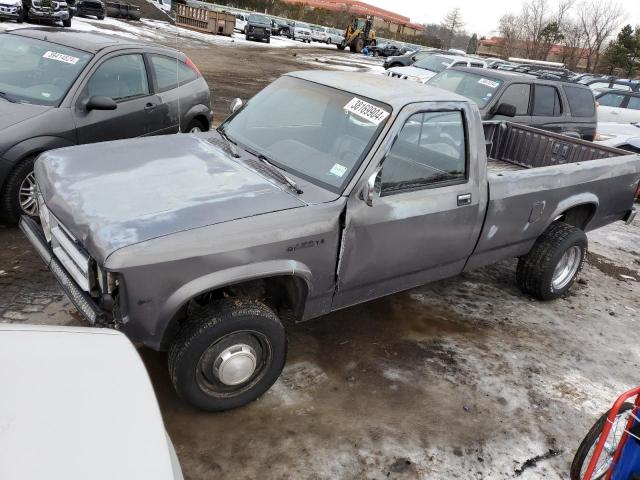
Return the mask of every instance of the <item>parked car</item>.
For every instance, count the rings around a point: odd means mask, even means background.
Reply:
[[[601,122],[623,123],[640,122],[640,92],[630,92],[615,90],[606,91],[596,96],[596,100],[598,105],[598,120]]]
[[[611,89],[626,91],[640,92],[640,80],[633,80],[621,79],[613,77],[606,77],[604,78],[593,78],[580,82],[589,86],[593,90],[599,92]]]
[[[24,13],[22,0],[0,0],[0,19],[5,20],[13,20],[19,23],[23,23],[24,19]]]
[[[81,146],[42,154],[35,163],[42,225],[25,216],[20,227],[84,317],[94,325],[117,326],[136,343],[168,352],[170,377],[179,395],[198,408],[219,411],[244,405],[265,392],[279,377],[286,359],[286,334],[281,318],[298,322],[511,257],[519,257],[516,279],[522,291],[544,301],[558,298],[569,290],[584,261],[587,247],[586,232],[618,220],[633,221],[635,188],[640,181],[640,156],[510,122],[481,123],[477,105],[466,97],[413,82],[399,83],[382,75],[329,71],[293,72],[273,82],[242,107],[240,101],[233,102],[234,113],[215,132]]]
[[[415,62],[410,66],[406,67],[395,67],[387,69],[387,76],[394,78],[416,81],[424,83],[438,73],[448,68],[464,66],[478,68],[485,68],[486,64],[483,61],[467,57],[440,54],[435,55],[429,55],[422,59]]]
[[[267,43],[270,43],[271,29],[271,19],[265,15],[259,14],[252,14],[249,15],[245,29],[245,38],[248,40],[260,40],[258,41],[266,40]]]
[[[282,31],[283,25],[286,25],[286,23],[272,17],[271,22],[271,36],[277,36],[281,35]]]
[[[0,215],[4,221],[17,222],[21,214],[37,215],[33,172],[34,159],[45,150],[86,143],[149,135],[191,131],[208,130],[212,119],[209,88],[197,69],[188,57],[173,49],[122,38],[87,32],[67,32],[52,28],[27,28],[0,34]]]
[[[311,30],[310,25],[304,22],[292,21],[287,22],[289,28],[287,34],[288,37],[293,40],[301,40],[302,42],[311,43],[312,39],[311,34]]]
[[[71,27],[71,15],[67,3],[62,0],[22,0],[22,4],[23,20],[28,21],[61,23],[63,27]]]
[[[640,122],[623,124],[619,123],[598,122],[598,132],[594,141],[599,144],[624,150],[640,154]]]
[[[105,16],[105,4],[100,0],[77,0],[74,6],[75,10],[74,14],[81,17],[90,16],[95,16],[99,20],[103,20]]]
[[[408,51],[407,47],[401,47],[394,44],[386,43],[369,47],[370,51],[371,51],[373,56],[380,56],[385,57],[402,55]]]
[[[455,67],[444,71],[430,79],[427,84],[462,95],[474,101],[478,106],[483,120],[510,120],[514,122],[590,141],[595,137],[597,121],[595,102],[592,92],[587,86],[577,83],[571,83],[554,80],[547,80],[533,76],[489,69]]]
[[[429,49],[412,52],[408,52],[404,54],[396,56],[391,56],[386,58],[383,67],[386,69],[395,67],[399,67],[410,66],[417,61],[425,58],[431,55],[440,53],[444,53],[444,51],[436,49]]]
[[[243,33],[246,33],[246,27],[249,15],[250,14],[239,13],[234,16],[236,17],[234,30],[236,30]]]
[[[2,389],[0,400],[0,419],[2,423],[0,477],[5,480],[44,479],[87,480],[137,479],[144,480],[182,480],[183,476],[172,442],[166,431],[152,384],[139,354],[125,335],[113,330],[72,327],[0,324],[0,382]],[[35,377],[38,381],[24,381]]]

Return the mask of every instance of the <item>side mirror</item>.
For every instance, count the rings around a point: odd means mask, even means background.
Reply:
[[[89,111],[94,110],[114,110],[117,108],[117,104],[112,98],[101,96],[92,96],[88,101],[85,108]]]
[[[233,113],[234,113],[243,106],[243,102],[240,98],[236,98],[231,102],[230,107],[230,112]]]
[[[372,174],[368,179],[366,183],[360,193],[360,197],[369,207],[373,207],[373,199],[376,194],[380,192],[380,176],[382,167],[378,167]]]
[[[496,109],[494,110],[493,115],[499,115],[509,117],[515,117],[516,115],[516,107],[513,105],[506,103],[500,103]]]

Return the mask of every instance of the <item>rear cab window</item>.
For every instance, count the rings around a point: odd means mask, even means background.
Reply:
[[[572,115],[578,117],[591,117],[595,115],[595,100],[593,94],[590,89],[570,86],[563,86],[569,105],[569,109]]]

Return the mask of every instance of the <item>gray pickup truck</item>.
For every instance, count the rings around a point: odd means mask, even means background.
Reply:
[[[516,279],[523,291],[542,300],[556,299],[569,289],[583,263],[587,247],[585,232],[619,220],[632,221],[634,196],[640,179],[640,156],[524,126],[502,122],[482,124],[476,103],[452,93],[408,81],[402,85],[381,75],[319,71],[293,73],[279,78],[244,105],[234,101],[234,112],[216,132],[119,141],[53,150],[40,155],[35,167],[41,225],[23,216],[21,228],[89,323],[120,328],[136,343],[167,351],[170,375],[177,392],[192,404],[207,411],[240,407],[265,392],[279,377],[286,359],[285,319],[303,321],[365,301],[444,278],[509,257],[519,257]]]

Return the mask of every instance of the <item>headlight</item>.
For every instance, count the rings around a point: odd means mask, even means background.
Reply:
[[[594,139],[594,141],[604,141],[609,140],[613,138],[615,138],[616,135],[605,134],[597,133]]]

